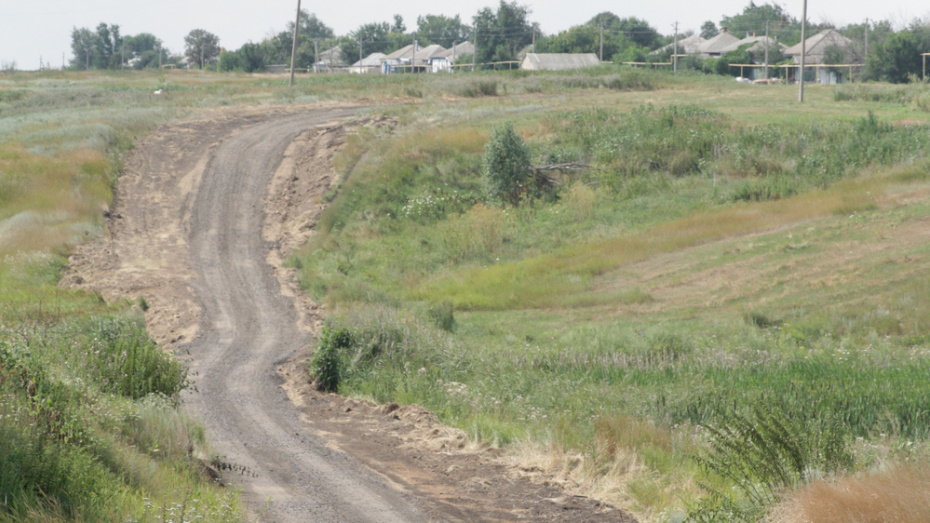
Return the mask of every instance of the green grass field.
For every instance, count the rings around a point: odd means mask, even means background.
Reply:
[[[72,246],[103,234],[103,209],[110,204],[124,154],[154,126],[225,106],[355,102],[397,124],[358,132],[335,159],[343,180],[309,245],[292,261],[310,295],[329,304],[333,325],[349,328],[352,343],[340,355],[341,393],[423,405],[485,445],[502,446],[524,465],[560,471],[585,493],[609,500],[650,521],[757,518],[819,481],[863,482],[900,464],[927,463],[930,326],[928,228],[930,116],[927,85],[810,87],[803,106],[790,86],[747,86],[716,77],[606,67],[563,74],[481,73],[477,75],[364,77],[324,75],[300,79],[293,90],[276,76],[185,73],[27,73],[0,75],[0,443],[1,519],[234,519],[242,516],[236,495],[208,484],[197,463],[212,458],[201,429],[175,407],[184,374],[149,341],[133,303],[106,303],[94,295],[56,287]],[[517,206],[497,204],[486,196],[480,167],[490,129],[510,122],[527,143],[535,166],[576,162],[582,169],[550,172],[555,188]]]
[[[460,103],[429,100],[402,112],[392,133],[366,134],[343,152],[344,182],[307,249],[293,260],[309,293],[330,305],[336,323],[353,331],[355,342],[345,352],[340,391],[386,401],[419,403],[487,445],[542,452],[594,491],[652,521],[684,517],[755,518],[810,478],[788,482],[786,474],[751,478],[778,495],[754,498],[739,479],[713,472],[705,455],[731,458],[742,449],[712,444],[716,428],[767,423],[752,417],[756,405],[797,422],[780,433],[798,436],[783,442],[765,440],[761,453],[782,443],[824,474],[858,474],[924,455],[930,421],[926,397],[929,372],[926,232],[930,129],[922,102],[927,86],[810,87],[806,104],[797,104],[795,87],[762,88],[659,73],[627,91],[593,87],[580,97],[571,92],[492,97]],[[559,174],[554,191],[516,206],[493,204],[484,193],[480,166],[490,128],[511,121],[531,150],[534,165],[576,162],[587,167]],[[820,453],[807,436],[835,433],[843,453]]]

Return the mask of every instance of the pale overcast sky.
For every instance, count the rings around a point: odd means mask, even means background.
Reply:
[[[70,35],[73,27],[93,28],[101,22],[120,25],[122,34],[153,33],[175,54],[183,51],[183,38],[191,29],[202,28],[218,35],[223,48],[234,49],[249,41],[258,42],[272,31],[281,31],[294,16],[297,1],[290,0],[0,0],[0,63],[16,62],[17,68],[30,70],[38,68],[40,58],[56,67],[61,67],[63,52],[67,61],[71,60]],[[553,33],[587,21],[599,12],[610,11],[622,17],[633,16],[646,20],[662,34],[671,34],[677,20],[681,31],[696,30],[706,19],[719,23],[721,16],[738,14],[750,0],[718,0],[707,2],[688,0],[629,1],[589,0],[517,0],[531,9],[531,20],[538,22],[545,33]],[[393,20],[393,14],[402,14],[409,30],[416,27],[416,16],[427,14],[460,15],[466,24],[481,7],[499,5],[497,0],[459,0],[452,2],[423,2],[411,0],[349,0],[321,2],[305,0],[301,6],[316,15],[339,34],[344,34],[365,23]],[[930,7],[925,0],[809,0],[809,19],[814,22],[829,21],[836,24],[859,23],[866,19],[889,19],[899,26],[916,17],[930,18]],[[779,2],[793,17],[801,18],[802,0]]]

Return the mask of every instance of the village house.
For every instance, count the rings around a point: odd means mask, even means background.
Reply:
[[[805,67],[814,66],[817,72],[818,81],[822,84],[833,84],[847,82],[854,66],[862,65],[865,61],[861,51],[855,47],[853,41],[833,29],[826,29],[807,39],[805,53]],[[796,64],[800,64],[802,44],[800,43],[786,49],[783,54],[791,57]],[[846,68],[837,68],[825,67],[831,63],[851,66]]]
[[[702,58],[719,58],[728,49],[734,44],[738,43],[741,40],[728,32],[727,28],[722,28],[720,33],[713,37],[704,41],[697,49],[697,54]]]

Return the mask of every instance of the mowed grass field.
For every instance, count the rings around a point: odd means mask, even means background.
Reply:
[[[835,518],[839,512],[810,513],[831,484],[856,481],[856,489],[901,480],[901,496],[926,497],[925,480],[904,484],[907,463],[925,463],[930,426],[927,294],[930,170],[927,85],[809,87],[805,104],[798,104],[796,86],[744,86],[719,79],[617,70],[602,74],[634,76],[625,89],[591,85],[584,90],[477,97],[462,101],[433,100],[427,93],[416,106],[385,109],[398,123],[390,130],[365,130],[341,152],[342,183],[309,246],[293,260],[309,293],[330,305],[334,329],[347,328],[353,342],[343,343],[340,391],[386,401],[420,403],[485,445],[506,447],[525,468],[557,471],[570,484],[630,509],[644,520],[798,518]],[[511,122],[530,150],[534,166],[575,163],[577,168],[546,171],[557,183],[537,198],[506,206],[485,195],[481,159],[491,128]],[[888,503],[856,508],[866,520],[883,506],[909,505],[890,497]],[[917,522],[927,506],[888,514]],[[533,76],[498,79],[519,85]]]

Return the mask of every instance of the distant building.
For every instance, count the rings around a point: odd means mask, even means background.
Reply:
[[[770,52],[777,50],[778,51],[784,52],[786,46],[778,42],[774,38],[754,35],[738,41],[724,48],[723,53],[739,50],[744,46],[748,46],[744,49],[756,55],[763,56],[767,46]]]
[[[549,71],[570,70],[596,66],[600,64],[600,61],[595,53],[528,53],[524,58],[521,64],[520,68],[524,70],[533,71]]]
[[[727,28],[722,28],[719,34],[711,38],[706,40],[698,46],[697,52],[702,58],[719,57],[732,45],[741,40],[728,32]]]
[[[376,52],[369,55],[363,59],[352,64],[349,68],[349,72],[353,74],[376,74],[381,73],[381,65],[386,55],[380,52]]]
[[[833,29],[826,29],[807,39],[805,47],[805,65],[817,66],[827,64],[828,55],[832,49],[841,52],[841,62],[845,65],[859,65],[865,62],[864,57],[851,40]],[[842,73],[827,67],[817,67],[820,84],[830,84],[841,83],[848,79]],[[792,57],[795,63],[800,64],[802,43],[799,43],[786,49],[783,54]]]
[[[698,35],[693,35],[681,39],[677,41],[679,55],[688,55],[700,53],[700,47],[707,41]],[[674,52],[675,43],[674,42],[653,51],[649,54],[658,55],[667,52],[671,53]]]
[[[753,57],[752,64],[759,65],[765,65],[765,56],[767,46],[770,54],[777,52],[784,52],[786,46],[778,42],[774,38],[762,36],[757,36],[753,35],[733,43],[723,49],[723,53],[726,53],[742,49],[751,53]],[[749,80],[761,80],[766,78],[765,67],[756,67],[744,72]],[[774,69],[770,68],[768,77],[772,76]]]
[[[339,68],[346,67],[348,64],[342,59],[342,48],[338,45],[320,52],[314,65],[314,72],[320,72],[332,70],[334,68]]]
[[[413,60],[415,52],[414,44],[410,44],[384,56],[382,63],[382,73],[389,74],[402,71],[409,68]]]
[[[446,71],[451,72],[454,66],[461,57],[469,57],[474,55],[475,49],[473,43],[467,41],[453,45],[453,47],[434,54],[431,63],[433,73]]]
[[[400,72],[430,72],[433,70],[432,61],[446,51],[443,47],[437,44],[421,47],[415,42],[385,56],[382,62],[382,73],[389,74]]]

